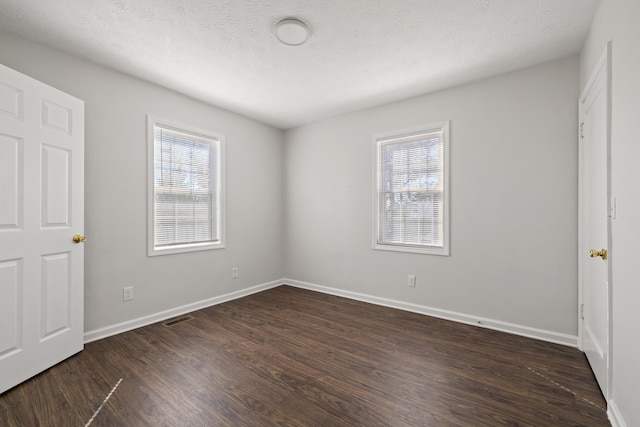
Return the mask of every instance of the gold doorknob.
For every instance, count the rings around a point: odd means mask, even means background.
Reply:
[[[598,251],[591,249],[589,253],[590,257],[594,258],[595,257],[602,257],[603,260],[607,260],[607,250],[605,249]]]
[[[82,235],[75,235],[73,236],[73,240],[75,243],[79,243],[84,242],[87,240],[86,236]]]

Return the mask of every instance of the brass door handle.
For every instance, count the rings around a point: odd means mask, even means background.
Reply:
[[[87,240],[86,236],[82,235],[75,235],[73,236],[73,240],[75,243],[79,243],[84,242]]]
[[[595,257],[602,257],[603,260],[607,260],[607,250],[605,249],[598,251],[591,249],[589,253],[590,257],[594,258]]]

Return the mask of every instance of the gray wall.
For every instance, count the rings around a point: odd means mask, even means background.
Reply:
[[[86,219],[85,308],[85,331],[91,331],[282,278],[282,131],[148,83],[0,32],[0,63],[15,69],[84,100],[86,109],[85,206]],[[154,257],[147,257],[146,114],[226,135],[227,199],[227,249]],[[134,286],[135,300],[125,303],[121,300],[123,286]],[[239,278],[232,280],[231,269],[239,266]]]
[[[578,58],[570,58],[431,94],[282,132],[233,113],[194,100],[168,90],[0,32],[0,62],[79,97],[86,101],[86,233],[90,239],[86,246],[86,331],[91,331],[286,277],[351,292],[385,298],[573,337],[577,335],[577,140]],[[227,135],[227,249],[157,257],[146,257],[145,114],[149,114]],[[372,189],[372,135],[436,122],[451,119],[452,191],[452,256],[444,257],[375,251],[371,247]],[[122,286],[135,286],[135,301],[122,303]],[[417,288],[406,287],[407,273],[417,275]],[[231,280],[232,266],[240,267],[240,279]]]
[[[285,132],[285,275],[292,279],[351,292],[411,303],[573,336],[577,335],[577,113],[579,63],[577,56],[444,91],[304,126]],[[372,249],[372,134],[420,126],[451,119],[451,257],[377,251]],[[417,275],[417,287],[409,288],[406,284],[408,273]]]
[[[611,248],[612,284],[612,335],[613,349],[610,362],[613,370],[609,410],[621,426],[640,426],[639,386],[640,382],[640,311],[637,306],[640,299],[640,286],[638,278],[638,243],[640,239],[640,199],[639,195],[640,171],[638,164],[640,157],[640,142],[638,122],[640,115],[640,49],[638,45],[640,38],[640,3],[636,0],[603,0],[596,15],[581,57],[581,80],[584,87],[603,51],[607,41],[612,40],[612,114],[611,131],[612,157],[611,162],[612,184],[612,194],[616,198],[617,216],[612,222],[612,235],[613,243]]]

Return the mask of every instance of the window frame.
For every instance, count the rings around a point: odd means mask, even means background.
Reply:
[[[375,134],[372,138],[373,187],[373,210],[372,233],[372,245],[374,250],[379,250],[445,256],[450,256],[450,175],[451,171],[450,160],[450,121],[445,121],[423,126]],[[380,241],[380,220],[379,205],[380,191],[379,187],[380,165],[379,158],[380,152],[379,148],[382,142],[398,139],[407,138],[433,132],[442,132],[443,148],[443,188],[442,192],[443,226],[442,235],[443,239],[442,246],[387,243]]]
[[[225,248],[226,230],[225,214],[226,208],[225,193],[225,136],[216,133],[149,115],[147,115],[147,219],[148,233],[147,252],[148,256],[156,256],[199,251],[219,249]],[[155,163],[155,147],[154,135],[156,126],[192,135],[205,140],[218,140],[217,167],[217,201],[218,205],[217,228],[218,240],[194,243],[186,243],[163,247],[156,247],[155,242]],[[212,170],[211,163],[208,170]]]

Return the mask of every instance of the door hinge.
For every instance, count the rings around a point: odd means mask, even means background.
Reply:
[[[584,122],[581,122],[580,125],[579,130],[581,140],[582,139],[584,139]]]
[[[580,318],[583,319],[584,319],[584,304],[581,304],[580,307]]]
[[[609,213],[609,217],[612,219],[616,219],[617,212],[616,202],[616,198],[614,197],[611,198]]]

